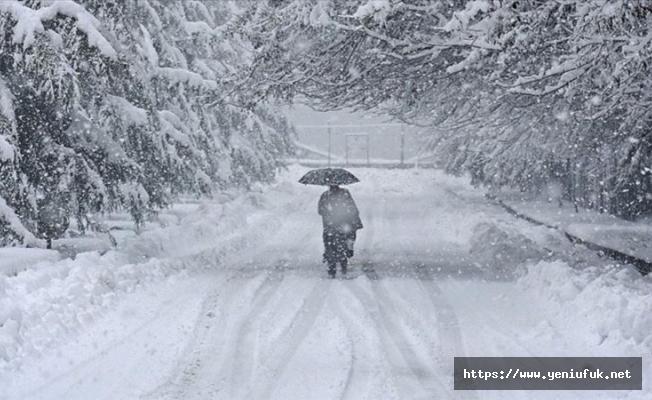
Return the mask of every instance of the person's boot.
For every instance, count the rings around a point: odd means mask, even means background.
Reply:
[[[334,279],[336,275],[336,265],[334,264],[330,264],[329,267],[328,272],[329,278]]]

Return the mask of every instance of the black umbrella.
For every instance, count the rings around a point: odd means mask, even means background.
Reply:
[[[299,181],[301,183],[306,184],[326,186],[335,185],[345,185],[359,182],[359,179],[350,172],[340,168],[322,168],[318,169],[312,170],[305,174]]]

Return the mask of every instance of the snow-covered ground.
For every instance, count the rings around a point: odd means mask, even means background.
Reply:
[[[117,249],[104,254],[82,253],[73,260],[44,259],[15,274],[0,275],[0,399],[210,399],[265,398],[290,399],[532,398],[537,399],[651,398],[652,386],[644,378],[643,391],[621,392],[500,391],[454,392],[452,370],[454,356],[643,356],[643,377],[652,376],[652,362],[646,357],[652,350],[652,281],[627,267],[617,267],[588,250],[573,246],[556,230],[532,226],[486,201],[483,192],[471,188],[466,179],[449,177],[436,170],[397,170],[353,169],[362,182],[349,187],[361,211],[365,228],[359,232],[353,266],[347,277],[329,280],[321,260],[321,222],[315,208],[321,188],[295,184],[306,168],[290,167],[275,185],[245,193],[228,193],[192,206],[179,205],[177,216],[162,227],[121,238]]]

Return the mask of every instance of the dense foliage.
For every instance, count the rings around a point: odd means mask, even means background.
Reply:
[[[233,101],[239,94],[230,77],[240,68],[250,62],[251,45],[237,35],[227,35],[223,29],[238,12],[237,2],[221,1],[126,0],[118,2],[97,0],[61,1],[0,1],[0,245],[33,241],[44,234],[38,214],[54,212],[75,220],[81,230],[85,229],[93,213],[127,208],[139,224],[148,211],[167,204],[180,193],[206,194],[217,188],[233,185],[248,185],[254,181],[267,181],[273,177],[278,159],[289,152],[291,128],[275,108],[261,103],[249,104],[247,108],[236,106]]]
[[[398,119],[429,128],[428,146],[440,153],[449,171],[471,170],[476,181],[497,187],[508,185],[535,191],[557,181],[563,188],[563,196],[577,204],[633,218],[652,211],[651,188],[652,137],[650,127],[652,92],[652,4],[647,0],[444,0],[389,0],[367,1],[341,0],[270,0],[252,3],[230,30],[246,34],[256,48],[256,58],[246,77],[254,100],[269,97],[290,99],[296,96],[308,97],[316,107],[326,109],[346,107],[387,113]]]

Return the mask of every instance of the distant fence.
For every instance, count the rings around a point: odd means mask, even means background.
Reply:
[[[339,160],[331,160],[330,164],[328,160],[310,159],[304,159],[288,158],[284,160],[285,165],[296,164],[317,168],[326,167],[356,167],[379,168],[385,168],[389,169],[398,168],[442,168],[438,163],[430,160],[426,160],[419,162],[405,162],[401,163],[400,160],[349,160],[348,162]]]
[[[428,168],[441,168],[442,166],[437,160],[433,154],[422,154],[414,157],[391,160],[367,157],[363,159],[357,158],[350,158],[348,155],[344,157],[317,148],[297,141],[295,145],[297,157],[291,157],[284,160],[285,164],[296,164],[313,167],[326,167],[330,166],[337,167],[358,167],[381,168],[413,168],[417,167]]]

